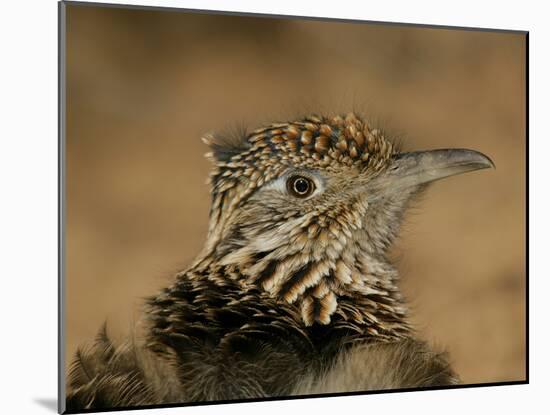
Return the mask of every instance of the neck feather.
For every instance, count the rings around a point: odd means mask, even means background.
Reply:
[[[305,326],[328,325],[337,322],[347,322],[364,327],[365,331],[374,336],[392,338],[405,336],[411,330],[406,321],[406,309],[397,285],[398,273],[384,256],[369,250],[369,244],[363,243],[368,238],[361,229],[356,229],[339,241],[335,236],[329,237],[320,233],[315,239],[316,250],[312,248],[311,238],[290,233],[291,244],[280,244],[268,235],[262,240],[233,248],[216,250],[205,253],[195,262],[193,269],[200,272],[217,271],[224,267],[227,277],[239,281],[244,287],[257,287],[278,300],[297,307]]]

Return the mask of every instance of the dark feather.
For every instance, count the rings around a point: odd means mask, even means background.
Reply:
[[[223,162],[229,161],[232,157],[245,151],[250,148],[250,144],[246,139],[248,134],[246,129],[243,125],[238,127],[224,131],[205,135],[202,139],[204,143],[208,145],[212,151],[211,155],[216,161]]]

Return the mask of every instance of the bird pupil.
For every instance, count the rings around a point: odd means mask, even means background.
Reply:
[[[307,192],[309,188],[309,184],[308,183],[305,179],[301,178],[300,178],[295,181],[295,188],[296,192],[302,194]]]

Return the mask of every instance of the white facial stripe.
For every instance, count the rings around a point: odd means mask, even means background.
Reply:
[[[276,179],[264,184],[263,189],[268,190],[274,190],[278,191],[282,193],[286,193],[286,176],[281,176]]]

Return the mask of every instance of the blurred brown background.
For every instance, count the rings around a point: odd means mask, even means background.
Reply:
[[[412,320],[429,341],[447,348],[463,381],[470,383],[525,379],[525,40],[522,34],[482,32],[368,24],[309,21],[89,7],[69,5],[67,15],[67,359],[72,358],[78,344],[92,340],[105,318],[114,337],[122,337],[137,319],[142,299],[170,282],[172,273],[186,266],[201,247],[206,234],[209,192],[205,182],[210,168],[202,153],[208,151],[199,139],[202,134],[243,123],[251,127],[309,112],[344,112],[358,110],[396,135],[407,150],[462,146],[490,154],[498,169],[467,174],[436,183],[408,217],[393,255],[401,272],[404,292],[411,301]]]

